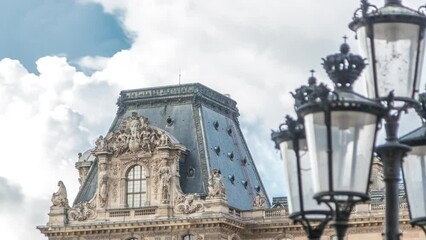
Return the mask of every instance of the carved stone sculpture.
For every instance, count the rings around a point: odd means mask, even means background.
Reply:
[[[208,185],[208,197],[211,198],[222,198],[226,199],[226,191],[221,179],[221,175],[220,170],[216,169],[212,169],[212,174],[209,180]]]
[[[76,221],[84,221],[88,219],[92,219],[96,217],[96,212],[94,211],[95,205],[88,202],[83,202],[79,203],[75,206],[69,211],[69,218]]]
[[[59,181],[58,184],[59,188],[57,192],[53,193],[51,200],[53,204],[54,207],[62,207],[69,208],[66,188],[62,181]]]
[[[258,193],[256,193],[256,195],[253,201],[253,207],[256,208],[263,208],[265,207],[266,199],[262,194]]]
[[[159,173],[161,177],[162,195],[161,199],[163,203],[167,203],[169,202],[170,194],[170,188],[171,176],[171,172],[170,167],[165,164],[167,164],[166,161],[163,161],[162,167],[159,169]]]
[[[108,176],[103,174],[100,186],[99,195],[100,208],[101,207],[105,207],[107,199],[108,193]]]
[[[97,151],[103,151],[110,150],[114,155],[129,154],[135,154],[141,152],[151,153],[158,146],[162,146],[169,145],[171,142],[167,134],[160,130],[151,127],[147,118],[140,116],[134,111],[132,115],[124,119],[121,124],[119,129],[109,134],[106,138],[100,137],[99,138],[96,143],[97,147],[96,148]]]
[[[106,139],[101,135],[96,141],[95,143],[96,145],[96,151],[108,151],[108,148]]]
[[[204,205],[200,198],[197,194],[190,194],[186,195],[180,195],[176,200],[177,204],[174,209],[176,213],[180,213],[189,214],[197,212],[200,212],[204,210]]]
[[[160,137],[158,141],[158,145],[160,146],[164,146],[169,145],[169,139],[165,133],[163,131],[160,135]]]

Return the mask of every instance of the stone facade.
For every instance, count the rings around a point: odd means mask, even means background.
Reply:
[[[241,132],[231,124],[238,124],[236,117],[239,113],[229,114],[230,110],[235,111],[235,104],[226,109],[225,103],[231,100],[199,85],[191,85],[186,89],[180,86],[178,93],[167,88],[160,90],[140,90],[138,94],[130,92],[124,93],[119,101],[119,112],[112,128],[105,137],[100,136],[96,142],[96,147],[80,155],[76,165],[81,186],[74,203],[70,206],[65,186],[60,180],[58,191],[53,194],[48,223],[37,228],[50,240],[93,240],[97,239],[128,240],[255,240],[306,239],[303,228],[289,219],[285,201],[281,204],[274,204],[271,209],[266,193],[260,181],[256,185],[251,182],[259,180],[253,163],[249,157],[240,157],[247,147],[238,144],[245,144],[241,136],[235,136]],[[202,101],[196,100],[204,93],[208,103],[205,116],[201,110],[192,116],[195,120],[195,128],[186,130],[181,135],[197,136],[197,141],[192,148],[184,144],[164,128],[157,127],[150,123],[150,119],[134,110],[141,106],[148,108],[168,106],[180,104],[185,104],[185,98],[191,99],[192,109],[199,109],[204,106]],[[383,192],[380,171],[380,164],[376,163],[373,169],[373,178],[372,192],[376,197],[369,203],[356,206],[352,214],[347,239],[382,239],[381,234],[384,228],[383,200],[380,196]],[[425,239],[424,233],[419,230],[411,228],[405,202],[401,202],[401,229],[404,239]],[[208,146],[215,138],[209,136],[226,137],[239,148],[222,153],[219,145]],[[144,98],[137,104],[136,97],[151,97],[154,93],[167,99],[156,103],[154,99],[149,99],[151,105],[145,106]],[[191,179],[196,173],[200,176],[202,192],[191,186]],[[330,227],[325,230],[323,239],[332,239],[335,230]],[[179,117],[167,116],[166,126],[171,126]],[[189,156],[199,156],[200,166],[196,167]],[[209,121],[204,118],[214,116],[230,121]],[[236,173],[222,174],[230,169],[219,165],[227,163]],[[245,174],[245,180],[238,180],[237,170]],[[124,95],[131,100],[126,106]],[[211,133],[206,130],[208,125],[212,127]],[[217,135],[222,127],[224,135]],[[251,169],[244,169],[251,162]],[[222,151],[230,146],[222,145]],[[239,204],[246,209],[234,207]],[[189,135],[193,129],[196,135]],[[189,122],[188,118],[179,120]]]

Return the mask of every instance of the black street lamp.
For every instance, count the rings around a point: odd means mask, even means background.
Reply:
[[[426,17],[422,12],[411,9],[402,5],[400,0],[385,0],[385,6],[378,9],[376,6],[369,4],[367,0],[361,0],[361,7],[356,11],[352,22],[349,24],[349,28],[356,32],[360,43],[362,54],[368,57],[369,63],[367,78],[367,96],[371,98],[384,98],[393,90],[397,100],[412,101],[418,92],[425,45],[424,36],[424,32],[426,24]]]
[[[412,226],[419,226],[426,231],[426,94],[420,94],[420,103],[415,100],[418,94],[425,44],[426,17],[424,13],[426,6],[422,6],[416,11],[402,5],[400,0],[385,0],[385,6],[378,8],[365,0],[361,0],[361,7],[355,12],[353,20],[349,26],[357,34],[362,50],[368,58],[368,72],[366,76],[367,98],[352,91],[352,84],[359,76],[366,65],[361,57],[349,53],[349,46],[345,43],[341,46],[340,53],[328,56],[323,62],[323,66],[336,87],[333,92],[323,84],[316,85],[315,81],[310,82],[309,86],[301,86],[293,95],[296,101],[295,108],[298,115],[303,118],[307,144],[313,175],[314,198],[320,203],[325,203],[333,209],[333,221],[338,239],[344,239],[351,210],[356,203],[368,200],[368,186],[377,131],[382,118],[385,119],[386,142],[375,149],[383,164],[386,198],[385,221],[385,240],[396,240],[400,238],[399,221],[399,183],[401,179],[400,173],[403,172]],[[398,140],[399,119],[402,112],[415,107],[421,115],[424,125]],[[288,173],[287,178],[300,181],[301,172],[297,171],[297,175]],[[286,146],[279,144],[281,151],[286,151]],[[300,158],[296,152],[296,159]],[[290,126],[288,122],[287,132]]]
[[[385,116],[386,143],[378,147],[376,151],[383,162],[386,191],[385,234],[387,239],[399,239],[399,185],[402,159],[410,149],[409,145],[400,144],[397,135],[400,113],[415,105],[415,98],[418,92],[425,46],[424,35],[426,24],[426,17],[422,11],[425,7],[420,7],[418,11],[409,8],[402,5],[400,0],[385,0],[385,5],[381,9],[369,4],[367,0],[361,0],[361,8],[356,11],[352,22],[349,26],[358,36],[362,50],[368,58],[369,65],[366,79],[368,96],[375,99],[383,101],[388,110]],[[403,102],[404,106],[395,106],[395,101]]]
[[[334,224],[338,239],[344,239],[348,225],[348,220],[353,207],[357,203],[369,200],[368,190],[369,180],[373,157],[373,149],[377,130],[384,108],[378,103],[353,92],[352,87],[353,82],[358,78],[365,66],[364,60],[360,56],[351,54],[348,44],[344,43],[340,49],[340,53],[328,56],[323,61],[324,68],[335,86],[335,90],[331,91],[323,84],[313,85],[308,88],[302,88],[294,95],[296,102],[300,103],[296,109],[297,113],[304,118],[307,143],[313,168],[315,199],[319,202],[323,202],[334,207]]]
[[[302,119],[295,120],[286,115],[286,122],[280,126],[278,132],[272,132],[271,136],[276,145],[276,148],[281,150],[281,156],[284,162],[284,176],[286,183],[286,189],[288,196],[290,218],[296,222],[301,224],[307,234],[309,239],[319,240],[327,223],[331,220],[332,212],[326,204],[319,205],[313,198],[314,193],[313,188],[313,183],[312,168],[306,143],[304,128]],[[311,77],[311,81],[315,78]]]

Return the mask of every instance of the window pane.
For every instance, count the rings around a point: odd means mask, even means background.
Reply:
[[[131,194],[127,196],[127,205],[129,206],[133,206],[133,194],[132,196]]]
[[[127,179],[133,179],[134,175],[134,169],[132,168],[129,172]]]
[[[129,193],[133,193],[134,192],[133,185],[133,181],[129,181],[128,184],[127,192]]]
[[[147,188],[147,185],[146,180],[142,180],[141,185],[141,190],[142,192],[146,192]]]
[[[141,205],[144,205],[146,201],[146,194],[141,194]]]
[[[135,181],[134,184],[134,192],[137,193],[141,192],[141,187],[140,189],[141,185],[140,187],[141,182],[139,181]]]
[[[142,166],[136,165],[129,172],[127,178],[127,187],[126,191],[127,195],[127,202],[129,207],[139,207],[143,206],[146,201],[146,193],[147,189],[146,176],[146,172],[144,168]]]

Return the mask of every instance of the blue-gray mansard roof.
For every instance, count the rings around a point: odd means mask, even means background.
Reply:
[[[267,197],[266,193],[238,123],[239,114],[235,101],[228,97],[197,83],[181,85],[122,91],[117,104],[119,108],[115,119],[109,131],[111,132],[116,130],[124,118],[131,116],[132,112],[136,112],[141,116],[147,117],[151,125],[164,130],[174,137],[190,151],[186,159],[180,167],[180,184],[184,193],[196,193],[202,196],[207,195],[207,185],[212,169],[219,169],[225,186],[229,205],[240,210],[249,210],[253,208],[253,199],[258,191]],[[88,177],[77,197],[75,203],[86,200],[93,197],[97,172],[92,169],[98,166],[94,163]],[[268,200],[266,207],[270,206]]]

